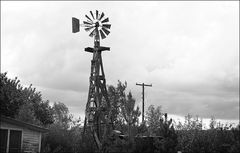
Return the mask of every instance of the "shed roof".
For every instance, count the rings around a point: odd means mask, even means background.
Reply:
[[[0,122],[4,122],[19,126],[27,128],[32,130],[41,132],[43,133],[48,132],[48,129],[35,125],[21,121],[11,118],[4,116],[1,115],[0,119],[1,118]]]

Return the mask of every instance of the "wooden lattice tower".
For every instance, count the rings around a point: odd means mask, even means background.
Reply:
[[[101,149],[102,147],[102,142],[110,132],[110,116],[111,118],[110,111],[110,104],[109,100],[106,86],[106,82],[103,65],[101,53],[104,51],[110,51],[110,47],[104,47],[100,46],[100,35],[102,40],[110,33],[109,28],[110,30],[111,25],[107,23],[110,20],[107,18],[103,19],[104,17],[104,13],[99,14],[99,12],[93,13],[91,10],[90,13],[92,18],[86,15],[87,21],[83,21],[83,24],[79,24],[79,20],[76,18],[72,18],[73,32],[74,33],[79,31],[79,26],[85,27],[85,31],[90,31],[89,37],[90,36],[94,38],[94,48],[88,47],[84,50],[93,54],[91,62],[91,71],[89,81],[90,82],[88,96],[85,113],[84,132],[86,128],[90,128],[98,148]]]

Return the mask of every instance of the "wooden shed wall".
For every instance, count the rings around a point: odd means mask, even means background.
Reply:
[[[27,129],[26,128],[23,132],[23,144],[22,149],[25,151],[35,152],[39,152],[40,150],[41,137],[41,133],[39,132],[34,131]]]
[[[40,152],[41,138],[41,132],[34,131],[30,129],[23,127],[22,127],[15,125],[4,122],[1,122],[1,126],[0,124],[1,129],[20,130],[22,131],[22,147],[21,147],[23,152],[32,152],[30,153],[36,152]]]

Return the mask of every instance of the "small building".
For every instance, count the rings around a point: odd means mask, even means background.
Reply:
[[[42,134],[48,131],[47,129],[31,124],[14,119],[3,116],[1,116],[0,127],[0,152],[3,153],[17,153],[21,152],[26,153],[35,153],[40,152],[41,146],[41,144]]]

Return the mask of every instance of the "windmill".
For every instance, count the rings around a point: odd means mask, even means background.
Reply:
[[[87,102],[85,111],[84,132],[86,128],[90,128],[98,148],[101,149],[103,141],[110,132],[111,130],[111,125],[110,116],[111,118],[110,109],[110,104],[107,91],[106,84],[105,76],[103,66],[102,57],[101,55],[102,51],[110,51],[109,47],[100,46],[100,39],[105,39],[110,32],[111,24],[109,24],[109,18],[104,16],[106,15],[102,12],[101,14],[97,9],[94,13],[90,10],[90,15],[85,15],[87,21],[83,21],[83,24],[80,24],[80,20],[74,17],[72,19],[72,32],[75,33],[80,31],[80,27],[84,27],[85,31],[89,32],[89,36],[94,38],[94,47],[89,47],[85,48],[85,52],[86,51],[94,54],[91,61],[91,71],[89,81],[90,82]]]

